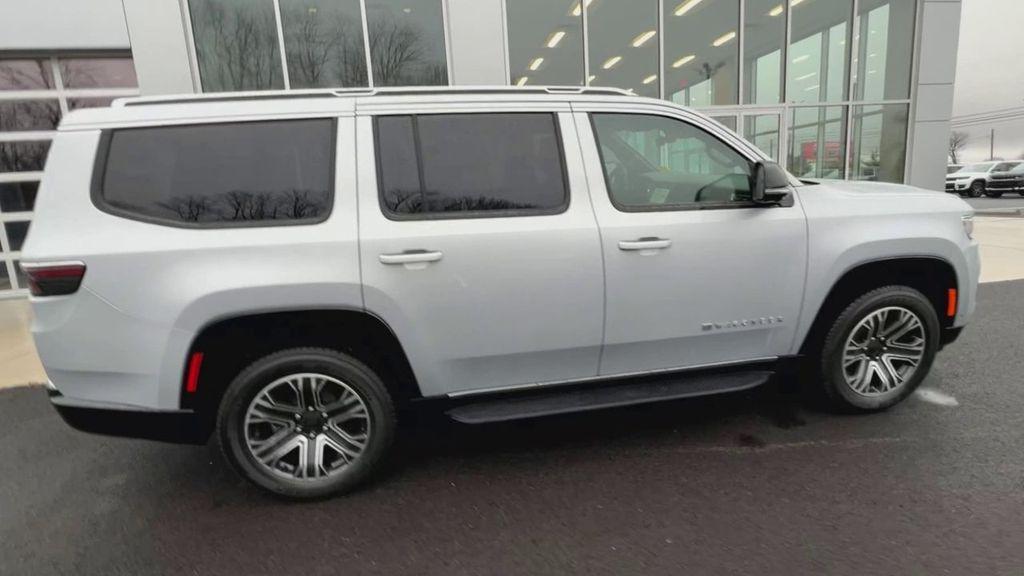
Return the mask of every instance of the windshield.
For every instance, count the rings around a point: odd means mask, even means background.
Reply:
[[[969,172],[987,172],[995,164],[991,163],[979,163],[965,166],[958,171],[962,173]]]
[[[1017,162],[1003,162],[995,166],[992,171],[995,172],[1006,172],[1018,167],[1021,164]]]

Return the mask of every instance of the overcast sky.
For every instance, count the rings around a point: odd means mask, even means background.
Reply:
[[[1009,108],[1018,108],[1021,116],[1017,119],[967,127],[954,126],[954,130],[967,132],[970,138],[968,146],[963,155],[968,162],[988,159],[990,129],[995,128],[995,156],[1007,158],[1017,158],[1024,154],[1024,0],[963,0],[953,113],[954,123],[960,117],[971,114]]]

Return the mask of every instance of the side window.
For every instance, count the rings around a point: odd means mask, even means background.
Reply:
[[[404,116],[381,116],[376,119],[377,135],[377,153],[382,207],[387,215],[399,217],[424,217],[443,218],[549,214],[563,211],[567,205],[567,187],[555,114],[549,113],[498,113],[494,114],[447,114]]]
[[[615,113],[594,113],[592,121],[601,156],[607,186],[613,203],[622,210],[687,209],[706,204],[746,203],[752,199],[751,184],[752,166],[750,162],[722,141],[697,127],[677,119],[654,115]]]
[[[98,158],[98,177],[93,193],[98,206],[117,215],[179,226],[223,227],[253,225],[262,226],[318,222],[327,219],[332,206],[334,121],[330,119],[297,120],[117,129],[105,135],[106,154]]]

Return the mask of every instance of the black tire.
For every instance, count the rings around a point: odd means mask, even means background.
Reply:
[[[1024,190],[1022,190],[1017,193],[1022,197],[1024,197]]]
[[[314,348],[298,348],[281,351],[264,357],[241,371],[228,388],[222,401],[217,422],[217,437],[225,457],[239,474],[259,487],[276,495],[294,499],[316,499],[348,492],[372,475],[385,457],[393,441],[397,423],[393,402],[383,382],[371,369],[357,359],[338,351]],[[355,393],[366,407],[368,436],[362,452],[332,475],[318,478],[287,478],[259,462],[246,443],[245,416],[251,403],[266,386],[283,377],[302,373],[322,374],[341,381]]]
[[[978,198],[982,196],[985,192],[985,185],[984,181],[977,180],[972,182],[968,190],[968,196],[974,198]]]
[[[987,190],[984,192],[985,196],[992,198],[998,198],[1002,197],[1003,193],[1004,192]]]
[[[931,366],[938,348],[940,327],[936,311],[927,298],[917,290],[904,286],[886,286],[864,294],[846,307],[833,322],[820,353],[819,366],[822,379],[822,392],[831,407],[843,412],[873,412],[887,409],[900,402],[913,392],[926,376]],[[910,311],[920,320],[925,341],[922,357],[911,375],[896,388],[880,395],[866,395],[856,392],[846,381],[843,364],[844,348],[853,330],[860,322],[871,314],[887,307],[900,307]]]

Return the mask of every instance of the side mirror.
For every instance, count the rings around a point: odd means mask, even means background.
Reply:
[[[789,205],[793,202],[787,187],[788,183],[783,170],[776,163],[767,164],[761,160],[754,164],[751,179],[751,187],[752,199],[755,203],[768,206]]]
[[[763,162],[759,161],[754,164],[751,179],[751,186],[752,200],[756,203],[764,203],[766,194],[766,168]]]

